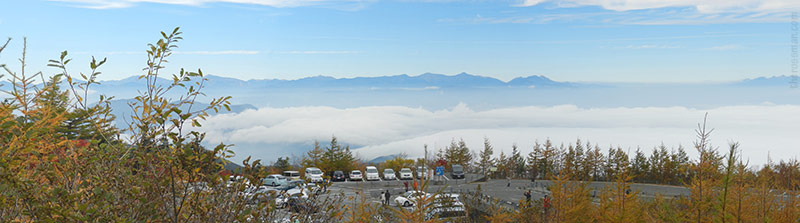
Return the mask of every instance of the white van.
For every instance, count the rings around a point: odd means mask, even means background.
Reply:
[[[366,174],[365,179],[368,180],[380,180],[380,178],[378,170],[375,166],[367,166],[366,169]]]
[[[324,173],[318,168],[313,167],[309,167],[305,169],[305,178],[309,181],[313,183],[319,182],[323,182],[323,177]]]
[[[300,173],[297,171],[284,171],[283,174],[287,179],[287,181],[298,180],[300,180]]]

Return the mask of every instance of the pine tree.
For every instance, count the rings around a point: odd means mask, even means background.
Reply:
[[[609,148],[609,154],[607,158],[606,167],[606,179],[615,179],[617,176],[617,174],[627,171],[631,170],[631,166],[628,155],[620,148],[615,148]]]
[[[586,153],[586,157],[583,165],[585,175],[589,176],[589,180],[597,181],[601,180],[602,170],[604,163],[605,158],[600,150],[599,146],[595,146],[594,149],[588,149]],[[587,148],[591,148],[589,143],[587,143]]]
[[[528,170],[530,175],[529,177],[534,180],[541,176],[540,174],[539,167],[540,165],[538,160],[541,155],[542,151],[541,145],[537,140],[534,144],[533,149],[528,155],[526,164],[527,163],[526,167]]]
[[[337,139],[334,135],[331,140],[330,145],[326,147],[322,156],[321,160],[322,164],[318,166],[323,172],[327,173],[331,173],[337,170],[348,170],[353,169],[353,165],[355,158],[352,154],[350,150],[349,146],[340,146]]]
[[[525,171],[525,163],[524,159],[521,155],[515,143],[512,146],[512,153],[508,160],[506,165],[507,165],[510,170],[511,177],[514,178],[522,177]]]
[[[463,139],[457,142],[453,139],[451,142],[450,146],[447,147],[444,152],[444,157],[447,161],[447,168],[449,169],[453,164],[457,164],[461,165],[465,168],[469,168],[472,161],[472,153],[466,145]]]
[[[321,148],[318,141],[314,141],[314,148],[311,150],[305,153],[301,159],[300,162],[303,168],[312,167],[316,167],[322,169],[324,164],[323,161],[325,150]]]
[[[688,182],[690,174],[689,173],[689,169],[690,165],[688,156],[683,147],[684,146],[679,146],[677,150],[671,156],[672,161],[671,161],[674,165],[675,170],[673,182],[669,182],[672,184],[679,185],[685,184],[685,182]]]
[[[650,165],[646,157],[642,151],[637,147],[633,161],[631,164],[631,168],[633,176],[636,182],[645,182],[651,178],[650,172]]]
[[[276,170],[277,173],[279,173],[286,170],[289,170],[290,166],[289,159],[289,157],[279,157],[275,163],[274,162],[273,166]]]
[[[502,150],[501,151],[496,163],[497,170],[495,173],[495,177],[498,178],[504,178],[509,177],[509,173],[508,158]]]
[[[493,152],[493,148],[488,138],[484,138],[484,147],[481,151],[479,155],[479,159],[478,168],[479,166],[481,172],[484,176],[488,176],[487,173],[488,169],[494,165],[494,161],[492,158]],[[489,177],[485,178],[483,179],[489,179],[487,178]]]

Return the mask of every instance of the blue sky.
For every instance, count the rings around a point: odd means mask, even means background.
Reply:
[[[15,69],[22,46],[22,37],[28,37],[28,62],[31,70],[55,73],[54,69],[45,67],[46,61],[57,57],[60,51],[68,50],[75,61],[71,67],[75,72],[88,70],[87,61],[92,56],[110,58],[100,79],[119,79],[139,73],[146,60],[144,52],[146,44],[157,40],[160,32],[179,26],[184,33],[178,54],[174,55],[168,68],[175,72],[180,67],[191,69],[202,68],[206,73],[243,79],[292,79],[320,75],[343,77],[433,73],[453,74],[464,72],[509,80],[517,76],[544,75],[560,81],[648,82],[721,81],[775,75],[790,75],[791,12],[800,9],[800,3],[788,0],[747,0],[713,1],[654,0],[642,1],[618,0],[498,0],[494,1],[422,0],[130,0],[65,0],[51,1],[29,0],[0,0],[0,34],[13,38],[9,48],[0,55],[0,61]]]

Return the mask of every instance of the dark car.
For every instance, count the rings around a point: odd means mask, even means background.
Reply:
[[[344,175],[343,171],[335,171],[332,176],[331,179],[333,181],[344,181],[346,178],[345,173]]]
[[[305,198],[297,196],[293,196],[293,197],[288,198],[286,205],[289,210],[293,212],[300,213],[314,213],[318,212],[318,208],[317,207],[314,203],[307,198]]]
[[[464,171],[463,166],[456,164],[457,165],[452,165],[452,170],[451,175],[453,179],[463,179],[465,175]]]

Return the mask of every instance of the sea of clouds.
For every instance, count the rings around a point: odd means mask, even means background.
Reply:
[[[404,153],[412,157],[423,156],[423,145],[428,145],[430,152],[445,147],[453,140],[463,139],[476,154],[482,147],[484,137],[488,138],[495,147],[495,156],[502,151],[508,153],[514,143],[525,153],[530,152],[534,143],[549,139],[556,144],[571,143],[579,139],[601,146],[604,152],[611,146],[618,146],[631,152],[640,147],[648,153],[655,146],[663,144],[669,147],[683,146],[692,157],[696,154],[692,146],[696,138],[694,130],[708,112],[708,128],[714,128],[712,143],[724,153],[731,142],[740,142],[744,158],[756,165],[766,163],[768,155],[774,160],[796,158],[800,153],[800,146],[794,142],[800,132],[800,105],[776,105],[770,104],[739,106],[727,106],[708,109],[697,109],[682,107],[646,107],[582,108],[574,105],[514,107],[477,111],[462,103],[450,109],[436,110],[398,106],[372,106],[349,108],[338,108],[322,106],[276,108],[266,107],[234,114],[214,115],[203,122],[202,131],[207,132],[206,142],[213,144],[221,142],[237,144],[232,148],[237,154],[234,162],[249,156],[271,162],[278,156],[298,155],[305,151],[297,149],[297,144],[308,150],[312,141],[319,140],[323,145],[335,135],[341,142],[352,146],[359,157],[367,160],[381,156]]]

